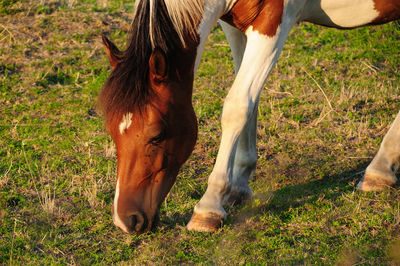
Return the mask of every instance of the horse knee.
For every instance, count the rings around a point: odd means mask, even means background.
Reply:
[[[221,122],[222,130],[226,130],[241,131],[246,124],[249,118],[249,109],[248,105],[245,105],[235,104],[236,101],[227,101],[224,106],[221,118]]]

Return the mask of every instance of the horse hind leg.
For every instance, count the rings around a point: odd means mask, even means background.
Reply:
[[[400,163],[400,111],[396,117],[396,118],[391,127],[385,136],[378,151],[378,152],[370,164],[366,169],[365,175],[361,180],[357,186],[358,189],[364,191],[378,191],[393,186],[397,181],[395,173],[399,167]]]

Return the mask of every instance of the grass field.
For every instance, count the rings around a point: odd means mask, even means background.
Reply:
[[[223,228],[214,234],[190,232],[185,228],[194,207],[203,193],[216,156],[220,137],[219,118],[224,98],[234,78],[230,49],[220,28],[216,27],[210,36],[195,82],[194,103],[199,123],[199,138],[193,154],[181,170],[176,183],[162,206],[160,225],[156,231],[138,236],[125,234],[113,225],[110,210],[114,193],[116,166],[115,148],[104,128],[103,118],[96,112],[96,97],[110,70],[100,37],[102,31],[124,47],[133,11],[133,2],[126,0],[66,0],[62,1],[0,0],[0,264],[108,264],[113,263],[136,264],[336,264],[400,264],[400,189],[396,188],[381,192],[361,193],[354,188],[376,151],[383,137],[400,108],[400,26],[396,23],[347,31],[328,29],[307,24],[297,25],[292,32],[277,64],[262,93],[258,121],[258,167],[250,184],[256,197],[242,206],[226,206],[229,215]]]

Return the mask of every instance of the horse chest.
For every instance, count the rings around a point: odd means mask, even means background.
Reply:
[[[235,27],[244,32],[251,26],[260,33],[271,37],[275,35],[278,28],[281,22],[283,13],[284,5],[284,0],[265,0],[261,1],[257,0],[238,0],[233,7],[228,13],[221,17],[221,19]]]

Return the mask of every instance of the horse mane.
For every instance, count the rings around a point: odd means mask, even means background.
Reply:
[[[99,103],[103,112],[106,117],[112,117],[136,110],[142,111],[144,104],[149,103],[155,92],[149,87],[149,59],[154,49],[158,48],[163,50],[169,62],[173,61],[174,55],[177,51],[184,49],[187,41],[194,41],[198,38],[197,33],[197,27],[202,15],[204,6],[204,0],[137,0],[134,16],[130,31],[130,37],[125,51],[121,52],[120,59],[117,66],[112,72],[105,83],[99,97]]]
[[[180,0],[166,0],[164,1],[173,24],[181,41],[184,47],[186,43],[184,36],[188,33],[191,38],[196,38],[198,33],[197,30],[198,23],[201,21],[204,10],[204,0],[189,0],[184,1]]]

